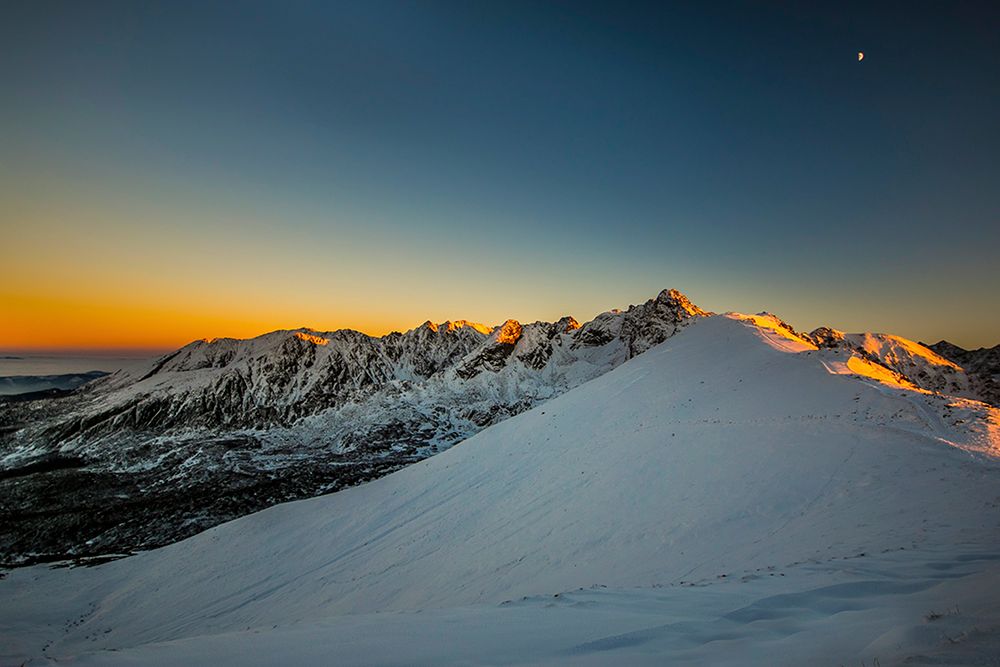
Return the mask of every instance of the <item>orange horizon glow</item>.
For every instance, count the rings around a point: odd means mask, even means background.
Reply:
[[[336,324],[326,327],[302,324],[296,326],[263,319],[242,320],[236,317],[190,317],[183,320],[156,317],[156,313],[142,312],[144,321],[159,322],[151,331],[136,331],[133,327],[138,318],[132,319],[132,310],[123,310],[119,318],[103,319],[84,318],[74,319],[69,311],[63,311],[56,316],[22,320],[8,312],[4,314],[3,329],[0,333],[0,354],[79,353],[94,353],[112,355],[120,352],[127,356],[151,356],[175,350],[196,341],[212,342],[223,339],[250,339],[275,331],[305,329],[321,333],[352,329],[375,338],[394,332],[402,333],[420,326],[420,322],[414,321],[407,325],[391,325],[377,321],[368,326]],[[298,338],[320,345],[327,345],[329,340],[319,335],[296,332]],[[466,325],[488,335],[493,330],[490,326],[471,322]]]
[[[339,307],[331,303],[306,308],[299,304],[285,304],[277,308],[272,294],[266,303],[227,301],[223,293],[204,291],[198,294],[202,300],[169,301],[165,296],[144,304],[140,298],[106,294],[102,298],[37,292],[29,294],[0,291],[0,354],[34,354],[114,356],[155,356],[177,349],[194,341],[226,338],[248,339],[279,330],[307,329],[317,333],[348,329],[376,337],[417,328],[428,321],[425,315],[451,311],[469,311],[481,317],[478,321],[441,317],[431,328],[470,326],[486,334],[504,323],[507,318],[488,317],[493,312],[517,313],[510,303],[489,303],[466,299],[454,307],[446,306],[447,294],[426,302],[410,302],[401,305],[386,301],[360,300]],[[543,313],[536,303],[534,309],[511,322],[556,321],[570,310],[548,306]],[[321,345],[327,340],[318,335],[304,333],[299,336]],[[608,308],[583,313],[587,320]],[[962,337],[945,337],[962,346]],[[788,321],[799,329],[809,331],[792,319]]]
[[[328,331],[347,328],[378,336],[401,328],[384,318],[370,317],[363,323],[337,319],[307,324],[289,314],[264,315],[262,311],[252,312],[231,307],[225,309],[191,303],[186,312],[180,304],[149,305],[108,299],[96,300],[38,294],[30,296],[0,293],[3,314],[0,329],[0,352],[91,352],[162,353],[205,338],[252,338],[275,330],[307,327],[316,328],[321,324],[330,324]],[[415,322],[408,328],[420,325]]]
[[[125,192],[88,189],[73,180],[46,182],[45,197],[29,181],[0,182],[0,226],[7,242],[0,245],[5,280],[0,285],[0,352],[161,354],[203,338],[251,338],[273,331],[307,327],[321,332],[348,329],[374,336],[412,329],[426,321],[479,322],[490,328],[512,318],[522,323],[572,316],[583,322],[604,311],[646,301],[665,288],[678,288],[700,306],[717,312],[771,310],[801,331],[827,325],[846,331],[884,331],[931,343],[943,338],[967,348],[996,345],[997,313],[976,292],[964,289],[946,291],[925,275],[848,287],[826,300],[815,298],[816,285],[789,282],[756,259],[752,267],[666,256],[650,267],[610,262],[579,249],[574,262],[552,262],[544,245],[526,248],[523,243],[485,253],[480,246],[424,233],[419,226],[378,231],[331,208],[328,223],[305,229],[283,224],[277,213],[203,202],[164,202],[135,188]],[[928,294],[949,303],[960,318],[926,318]],[[468,258],[456,266],[454,256]]]
[[[0,353],[162,353],[205,338],[253,338],[277,330],[345,330],[376,336],[460,318],[488,326],[558,320],[566,315],[585,321],[675,287],[700,307],[720,313],[771,311],[800,331],[886,332],[932,344],[943,339],[970,350],[1000,344],[1000,287],[993,256],[998,245],[993,41],[983,31],[961,31],[960,12],[935,13],[893,32],[893,45],[837,27],[815,33],[818,40],[759,40],[733,12],[652,11],[616,16],[614,28],[598,35],[593,14],[524,17],[531,29],[513,29],[505,12],[497,20],[455,20],[455,12],[424,3],[388,20],[383,11],[237,12],[201,7],[194,19],[69,2],[56,9],[33,2],[4,14],[7,97],[17,103],[0,105]],[[356,57],[314,46],[329,38],[330,26],[356,36]],[[689,58],[687,48],[659,48],[678,39],[701,48],[709,37],[723,49],[713,58]],[[925,28],[949,17],[941,38],[962,48],[923,49]],[[639,27],[623,51],[618,18]],[[257,52],[266,26],[267,67],[243,56]],[[396,39],[394,20],[428,27]],[[771,22],[795,27],[802,17],[776,11]],[[774,113],[796,98],[802,115]],[[581,99],[595,99],[592,113],[578,113]]]

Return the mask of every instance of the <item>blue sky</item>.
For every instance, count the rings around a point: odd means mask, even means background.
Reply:
[[[1000,234],[1000,131],[995,119],[1000,95],[999,10],[991,3],[824,4],[726,3],[703,4],[358,2],[37,3],[14,7],[0,29],[0,229],[10,241],[0,255],[15,277],[0,296],[20,305],[16,333],[53,327],[61,310],[67,331],[45,344],[52,346],[99,345],[103,329],[86,315],[98,311],[118,322],[108,345],[174,345],[196,336],[241,335],[306,324],[319,328],[350,326],[375,333],[432,319],[553,319],[568,312],[581,319],[676,286],[706,309],[772,310],[796,326],[893,331],[911,337],[980,345],[1000,343],[1000,275],[994,265]],[[148,338],[151,329],[174,332],[162,341]]]

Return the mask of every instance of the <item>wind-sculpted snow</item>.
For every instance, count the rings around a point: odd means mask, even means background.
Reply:
[[[92,664],[169,664],[191,660],[307,663],[320,659],[316,646],[328,647],[327,660],[341,664],[430,664],[460,660],[483,663],[860,664],[862,659],[961,650],[981,661],[997,643],[996,623],[1000,510],[1000,413],[986,404],[924,390],[850,348],[821,348],[769,315],[729,315],[702,318],[641,355],[539,406],[496,424],[444,452],[360,487],[267,509],[166,547],[93,568],[16,570],[0,583],[0,636],[12,637],[0,659],[50,658]],[[552,360],[576,353],[570,344],[553,345]],[[250,642],[254,656],[239,653]]]

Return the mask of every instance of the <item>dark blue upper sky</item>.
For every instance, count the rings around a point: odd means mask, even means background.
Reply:
[[[273,327],[328,324],[405,328],[411,317],[552,318],[569,309],[580,318],[677,286],[707,309],[774,310],[796,325],[890,330],[916,338],[945,337],[973,345],[1000,343],[1000,274],[994,264],[1000,242],[1000,48],[998,3],[778,3],[203,2],[34,2],[8,8],[0,32],[0,224],[25,242],[7,247],[26,286],[47,261],[87,274],[77,256],[100,257],[103,268],[80,290],[115,292],[136,253],[149,253],[138,284],[143,297],[181,304],[193,281],[220,285],[209,297],[233,307],[233,322],[247,308],[272,309]],[[289,306],[278,287],[297,268],[319,287]],[[249,284],[256,297],[232,301]]]

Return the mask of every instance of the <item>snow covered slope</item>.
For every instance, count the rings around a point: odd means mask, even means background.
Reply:
[[[751,634],[780,617],[787,637],[797,633],[788,607],[802,608],[802,623],[819,621],[827,641],[835,633],[845,664],[880,640],[846,621],[844,610],[870,608],[879,633],[893,632],[894,597],[929,589],[891,578],[911,565],[932,581],[936,571],[979,578],[979,593],[998,582],[988,565],[999,551],[1000,420],[996,410],[978,402],[928,393],[847,348],[820,349],[767,315],[703,317],[664,343],[562,396],[480,432],[457,447],[368,484],[331,495],[272,507],[167,547],[90,569],[13,571],[0,585],[0,633],[7,662],[30,656],[63,657],[120,648],[119,662],[164,664],[195,655],[227,653],[233,663],[253,658],[232,653],[249,635],[260,631],[262,646],[278,646],[286,662],[307,661],[315,642],[365,633],[393,642],[381,662],[399,661],[409,640],[426,647],[437,628],[495,617],[494,606],[528,597],[503,618],[554,622],[553,636],[577,651],[508,655],[504,662],[614,660],[613,653],[651,642],[645,657],[661,664],[697,645],[721,651],[735,623]],[[843,583],[843,571],[867,557],[878,565],[840,592],[793,598],[797,587]],[[578,610],[541,617],[550,595],[605,585],[609,593],[569,594],[574,610],[595,606],[595,615],[581,625]],[[356,639],[344,654],[325,657],[342,663],[376,662]],[[684,641],[649,622],[696,618]],[[710,585],[690,613],[683,605],[696,599],[689,593],[661,597],[655,590],[680,588]],[[423,609],[432,616],[342,616]],[[85,659],[97,664],[116,660],[115,653],[96,653]],[[939,604],[943,599],[929,593],[912,604]],[[914,640],[900,635],[892,650]],[[821,568],[814,578],[801,568]]]

